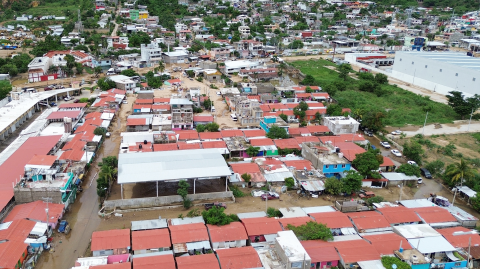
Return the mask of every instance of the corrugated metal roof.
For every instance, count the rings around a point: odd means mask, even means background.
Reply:
[[[280,224],[277,219],[264,217],[260,217],[262,218],[245,218],[241,219],[241,220],[245,227],[248,235],[251,236],[255,236],[271,234],[275,234],[280,231],[282,231]]]
[[[423,254],[439,252],[454,251],[456,251],[456,248],[449,243],[443,236],[438,236],[434,237],[428,237],[420,238],[408,239],[408,242],[413,246],[420,252]]]
[[[22,219],[29,219],[35,221],[39,221],[46,222],[46,217],[45,210],[47,205],[42,201],[37,201],[33,202],[24,204],[16,205],[3,221],[6,222]],[[56,223],[58,219],[62,217],[64,210],[65,206],[63,204],[49,203],[49,213],[50,223]]]
[[[216,250],[217,255],[222,268],[234,269],[255,268],[263,268],[262,264],[258,255],[254,248],[250,246],[245,247],[225,249],[220,249]]]
[[[143,230],[157,229],[166,228],[168,227],[166,219],[155,219],[151,220],[133,221],[131,223],[131,229],[132,231]]]
[[[173,255],[156,255],[154,256],[142,257],[134,258],[133,261],[133,269],[155,269],[159,268],[166,269],[176,269],[175,262]]]
[[[216,254],[204,254],[202,255],[184,256],[175,258],[177,265],[177,269],[220,269],[219,263],[215,255]]]
[[[341,212],[337,211],[336,211],[331,212],[311,213],[309,215],[314,218],[316,222],[325,224],[328,228],[334,229],[343,228],[353,228],[353,225],[348,216]]]
[[[267,217],[266,213],[263,211],[259,211],[261,212],[254,212],[242,213],[238,213],[237,215],[242,221],[242,219],[255,218]]]
[[[126,229],[120,229],[116,230],[100,231],[93,232],[92,236],[91,245],[91,250],[94,251],[102,250],[117,249],[130,247],[130,230]]]
[[[141,250],[171,247],[170,234],[168,229],[164,228],[165,229],[158,229],[138,231],[132,231],[132,250]]]
[[[304,207],[301,209],[308,214],[315,213],[333,212],[337,211],[331,206],[317,206],[315,207]]]
[[[17,263],[23,256],[28,246],[28,244],[22,242],[16,241],[6,241],[8,242],[1,243],[0,246],[0,268],[16,268],[17,264]]]
[[[171,239],[173,244],[185,243],[196,242],[204,241],[209,239],[208,233],[206,227],[203,223],[192,223],[194,224],[173,225],[169,227],[171,234]]]
[[[289,207],[287,208],[279,208],[279,209],[283,216],[283,218],[289,218],[300,217],[304,217],[308,215],[303,211],[303,209],[299,207]]]
[[[244,226],[239,222],[233,222],[229,224],[221,226],[213,225],[207,225],[208,231],[212,242],[222,242],[229,241],[244,240],[248,239],[248,237]]]
[[[317,180],[308,180],[306,181],[300,181],[301,185],[305,190],[314,192],[318,191],[322,191],[325,190],[324,183],[323,181]]]
[[[73,118],[74,119],[78,119],[78,118],[82,112],[81,110],[73,110],[69,111],[59,111],[53,112],[46,118],[50,120],[55,119],[62,119],[65,117]]]

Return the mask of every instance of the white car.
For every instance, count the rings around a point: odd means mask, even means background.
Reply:
[[[398,157],[402,157],[402,156],[401,152],[395,149],[394,149],[390,151],[392,152],[391,153],[396,156]]]
[[[394,135],[401,135],[402,133],[402,131],[400,130],[394,130],[396,131],[392,131],[391,134]]]
[[[416,162],[414,161],[410,161],[412,160],[406,162],[411,165],[418,166]]]
[[[219,91],[218,91],[215,93],[219,96],[221,96],[221,92]]]
[[[391,147],[389,143],[385,141],[379,143],[385,148],[390,148]]]
[[[105,135],[107,138],[111,136],[111,133],[109,132],[108,131]]]

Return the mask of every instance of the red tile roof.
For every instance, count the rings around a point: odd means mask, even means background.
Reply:
[[[309,130],[307,128],[303,127],[299,128],[289,128],[288,132],[289,132],[290,135],[309,135],[311,134]],[[318,138],[317,139],[318,141]]]
[[[262,104],[259,106],[262,111],[265,112],[271,111],[270,107],[266,104]]]
[[[275,145],[272,139],[266,138],[259,138],[257,139],[253,139],[249,140],[250,144],[253,146],[271,146]]]
[[[220,249],[216,250],[217,255],[222,269],[233,269],[254,268],[259,268],[263,267],[259,257],[255,249],[250,246],[245,246],[247,247],[224,249]]]
[[[286,218],[282,218],[278,220],[283,228],[283,230],[289,230],[288,227],[288,225],[299,226],[306,224],[308,222],[313,222],[315,221],[311,218],[307,216],[303,216],[305,217],[298,217]]]
[[[200,140],[215,139],[221,139],[223,138],[220,132],[203,132],[199,133]]]
[[[439,207],[426,207],[422,208],[414,208],[414,210],[420,217],[425,223],[429,224],[433,223],[452,222],[457,222],[456,218],[447,210]]]
[[[319,138],[316,136],[301,136],[299,137],[294,137],[294,138],[297,142],[299,144],[306,142],[314,142],[318,143],[319,142]]]
[[[323,136],[319,137],[321,141],[325,143],[324,141],[330,141],[335,144],[335,143],[344,142],[352,142],[352,140],[355,142],[361,142],[366,140],[363,135],[359,134],[339,134],[341,135],[333,136]]]
[[[244,135],[246,138],[259,137],[265,137],[266,133],[263,129],[253,129],[249,130],[243,130]]]
[[[133,109],[138,110],[140,110],[146,108],[151,110],[152,106],[151,104],[134,104],[133,107]]]
[[[129,262],[122,262],[124,263],[120,263],[110,264],[102,265],[92,266],[91,269],[131,269],[131,263]]]
[[[154,102],[154,100],[152,99],[136,99],[135,102],[135,104],[153,104]]]
[[[370,244],[364,240],[352,240],[350,241],[333,242],[334,245],[341,257],[344,263],[347,264],[354,263],[360,261],[365,261],[376,260],[380,259],[380,255],[376,249]]]
[[[280,231],[282,231],[280,224],[277,219],[273,218],[261,217],[259,218],[253,218],[243,219],[241,220],[244,225],[247,232],[248,236],[257,236],[262,235],[275,234]]]
[[[220,242],[229,241],[244,240],[248,239],[248,237],[244,226],[239,222],[233,222],[229,224],[221,226],[213,225],[207,225],[208,231],[210,236],[211,242]]]
[[[330,132],[329,128],[327,126],[321,125],[309,125],[306,127],[312,134],[315,133],[323,133]]]
[[[178,142],[177,145],[178,145],[178,149],[181,150],[200,149],[201,149],[201,143],[190,143],[182,142]]]
[[[169,105],[170,101],[170,98],[154,98],[153,101],[154,99],[154,103],[168,103]]]
[[[8,242],[1,243],[0,246],[0,268],[18,268],[17,265],[18,261],[22,259],[23,255],[25,254],[28,246],[29,245],[25,243],[20,241],[6,241]]]
[[[395,166],[395,165],[391,159],[389,157],[383,156],[383,163],[379,165],[381,166],[379,167]]]
[[[49,155],[34,155],[31,160],[26,164],[30,165],[34,165],[47,166],[51,167],[53,165],[57,158],[57,156]]]
[[[380,228],[384,228],[391,227],[387,220],[380,213],[372,211],[365,211],[363,212],[347,213],[347,214],[352,220],[359,231],[360,232],[363,230]]]
[[[421,222],[421,220],[418,216],[414,211],[413,209],[399,206],[400,207],[391,207],[379,208],[376,210],[380,211],[387,221],[391,224],[407,223],[414,222]]]
[[[9,222],[14,220],[23,219],[28,219],[33,221],[37,221],[46,222],[46,213],[45,215],[46,204],[42,201],[37,201],[29,203],[16,205],[2,222]],[[50,223],[56,223],[58,219],[62,218],[64,211],[64,205],[60,204],[53,203],[49,203],[49,213]]]
[[[65,108],[82,108],[86,107],[87,103],[63,103],[65,104],[61,104],[57,107],[60,109]]]
[[[261,172],[259,166],[255,163],[230,163],[230,165],[234,173],[242,174],[247,173],[259,173]]]
[[[173,255],[158,255],[154,256],[140,257],[133,259],[133,269],[155,269],[159,268],[166,269],[176,269],[175,262]],[[94,269],[96,268],[91,268]]]
[[[310,257],[312,263],[324,262],[333,261],[337,261],[340,259],[338,254],[333,244],[327,242],[323,242],[319,240],[310,240],[306,241],[301,241],[302,245]]]
[[[48,57],[51,58],[57,55],[58,54],[69,55],[76,56],[82,59],[85,58],[89,57],[89,55],[83,52],[74,50],[65,50],[61,51],[50,51],[45,54],[44,57]]]
[[[0,241],[6,240],[11,241],[13,241],[24,242],[34,227],[36,223],[36,222],[30,220],[22,219],[16,219],[18,220],[13,220],[12,222],[7,229],[0,230]]]
[[[196,122],[208,122],[206,123],[212,122],[214,121],[214,117],[210,115],[195,115],[197,116],[193,116],[193,121]]]
[[[357,154],[360,154],[366,152],[366,150],[359,146],[354,143],[350,142],[338,142],[333,144],[333,145],[339,147],[344,156],[347,160],[352,161],[355,159]]]
[[[242,131],[241,130],[237,130],[234,129],[230,130],[221,130],[222,137],[243,137],[244,135]]]
[[[185,256],[177,257],[175,258],[177,265],[177,269],[220,269],[219,263],[215,255],[216,254],[205,254],[201,255]]]
[[[317,102],[311,102],[307,103],[309,109],[320,108],[318,107],[323,108],[326,107],[322,104],[324,103]]]
[[[116,229],[118,230],[97,231],[93,232],[92,236],[91,245],[91,250],[94,251],[114,249],[120,249],[130,247],[130,229]]]
[[[297,93],[296,96],[298,98],[308,98],[312,97],[311,93]]]
[[[165,151],[178,150],[178,147],[176,143],[170,143],[168,144],[154,144],[154,151]]]
[[[202,142],[202,146],[204,149],[213,148],[227,148],[227,146],[225,142],[223,141],[204,141]]]
[[[285,105],[280,103],[270,103],[272,104],[268,104],[268,106],[270,109],[270,111],[286,110],[290,109]]]
[[[321,97],[330,98],[329,94],[327,93],[312,93],[313,97]]]
[[[171,108],[172,107],[168,104],[153,104],[152,106],[152,110],[162,110],[169,111]]]
[[[289,139],[274,139],[274,142],[277,147],[277,148],[286,149],[301,149],[298,142],[295,139],[291,138]]]
[[[208,233],[206,227],[203,223],[192,223],[194,224],[175,225],[169,226],[169,228],[171,235],[172,244],[186,243],[193,242],[208,241],[209,239]]]
[[[199,135],[197,131],[193,130],[180,130],[174,132],[179,135],[178,141],[179,140],[199,140]]]
[[[289,161],[284,161],[284,164],[288,167],[295,167],[295,169],[300,170],[304,170],[304,168],[307,168],[308,171],[313,170],[314,170],[314,168],[311,162],[307,160],[287,160]]]
[[[462,227],[451,227],[453,228],[437,229],[436,231],[443,235],[447,241],[455,247],[458,248],[468,248],[469,244],[469,240],[471,240],[471,246],[479,246],[480,244],[480,235],[476,234],[477,233],[468,234],[454,235],[455,232],[460,233],[467,233],[472,232],[472,230]]]
[[[348,216],[341,212],[337,211],[333,212],[313,213],[309,214],[309,215],[314,218],[316,222],[325,224],[328,227],[332,229],[345,228],[353,228],[353,225]]]
[[[325,114],[326,112],[326,108],[318,108],[316,109],[310,109],[306,111],[305,112],[306,116],[312,116],[312,117],[316,115],[317,111],[320,114]]]
[[[394,233],[385,233],[387,234],[369,235],[363,236],[363,238],[370,242],[381,255],[394,255],[394,251],[399,249],[401,243],[402,248],[407,250],[412,248],[406,239],[401,236]]]
[[[132,231],[132,250],[136,250],[155,249],[159,248],[170,247],[171,245],[169,230],[167,229],[153,229],[155,230]]]

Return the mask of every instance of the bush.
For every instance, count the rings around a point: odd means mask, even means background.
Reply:
[[[269,207],[267,210],[267,217],[281,217],[283,216],[280,211],[272,207]]]
[[[235,198],[236,197],[243,197],[245,196],[245,192],[244,194],[237,186],[230,186],[230,188]]]
[[[445,163],[439,160],[436,160],[431,162],[426,165],[426,169],[430,172],[432,176],[437,175],[437,176],[444,172],[445,164]]]
[[[225,208],[215,206],[210,209],[202,212],[202,215],[206,223],[206,224],[217,225],[221,226],[222,225],[226,225],[232,222],[237,221],[238,221],[238,216],[234,215],[235,214],[228,215],[224,212]]]
[[[297,237],[301,240],[315,240],[319,239],[324,241],[333,240],[333,235],[330,229],[325,224],[312,221],[310,221],[305,224],[298,226],[294,226],[290,224],[286,225],[288,229],[293,231]]]
[[[418,177],[422,176],[421,175],[420,171],[420,167],[416,165],[406,164],[402,164],[394,171],[398,173],[403,173],[408,176],[412,176],[414,175]]]
[[[379,203],[384,201],[384,198],[381,196],[376,196],[371,198],[370,198],[366,200],[367,205],[372,206],[374,202],[375,203]]]
[[[393,268],[392,265],[395,264],[397,269],[411,269],[411,266],[405,262],[402,261],[396,257],[386,256],[382,256],[381,259],[382,265],[386,268]]]
[[[337,195],[341,193],[343,189],[343,185],[341,181],[334,177],[330,177],[326,179],[325,184],[325,191],[330,194],[335,195]]]
[[[196,217],[201,216],[200,210],[196,208],[195,208],[191,210],[187,213],[187,217]]]
[[[287,185],[288,190],[291,190],[295,185],[295,180],[291,177],[289,177],[284,179],[286,187]]]
[[[183,205],[185,209],[188,209],[193,206],[193,201],[191,199],[187,198],[186,197],[183,201]]]

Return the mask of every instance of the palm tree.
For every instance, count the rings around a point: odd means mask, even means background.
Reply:
[[[108,181],[109,185],[113,180],[116,174],[116,169],[112,168],[112,167],[107,165],[103,165],[102,167],[101,165],[101,170],[100,174]]]
[[[165,71],[165,66],[162,60],[161,62],[160,60],[158,68],[161,74],[162,72],[163,74],[164,69]]]
[[[454,165],[449,167],[446,172],[446,176],[451,176],[452,181],[454,182],[460,180],[460,184],[462,185],[465,178],[471,178],[475,176],[475,169],[471,168],[469,163],[462,158],[459,163],[454,163]]]

